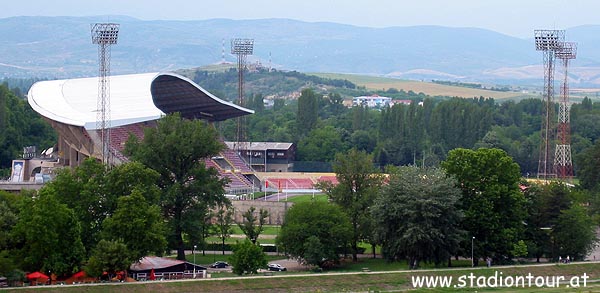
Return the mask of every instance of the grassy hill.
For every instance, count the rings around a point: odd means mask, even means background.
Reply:
[[[377,76],[331,73],[302,73],[294,71],[270,71],[264,69],[254,70],[245,74],[245,94],[261,94],[266,97],[271,96],[283,98],[296,96],[303,88],[310,87],[321,93],[337,92],[347,99],[356,96],[378,94],[400,99],[413,99],[420,93],[431,96],[441,96],[470,98],[483,96],[500,100],[511,99],[518,100],[523,98],[534,97],[534,95],[513,91],[497,91],[441,84],[437,83],[397,79]],[[178,72],[192,79],[206,89],[229,100],[234,100],[237,95],[237,72],[231,64],[215,64],[193,69],[178,70]],[[392,88],[405,92],[403,94],[395,94],[387,91]]]

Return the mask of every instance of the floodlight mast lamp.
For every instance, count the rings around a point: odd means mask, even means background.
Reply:
[[[246,59],[247,55],[253,55],[254,39],[245,39],[237,38],[231,40],[231,54],[237,55],[238,79],[238,105],[245,108],[244,87],[244,74]],[[240,143],[246,141],[246,121],[245,116],[237,117],[237,139],[236,148],[239,153],[240,150]]]
[[[543,51],[544,73],[544,85],[543,98],[545,102],[541,131],[541,138],[537,178],[542,179],[547,179],[554,176],[553,172],[551,155],[552,155],[550,142],[552,141],[553,126],[552,123],[554,95],[554,75],[555,53],[560,50],[564,42],[565,30],[534,30],[536,51]]]
[[[573,42],[564,42],[560,50],[555,52],[556,58],[562,60],[563,80],[560,90],[560,95],[558,119],[557,132],[557,141],[554,160],[554,168],[558,178],[567,180],[573,177],[573,170],[570,140],[570,107],[569,98],[568,71],[569,61],[576,58],[577,44]]]
[[[109,84],[110,72],[111,45],[117,44],[119,29],[119,24],[113,23],[97,23],[91,25],[91,31],[92,43],[98,45],[99,73],[96,128],[100,133],[102,162],[108,166],[111,162],[110,157],[110,125],[111,121],[110,112],[110,88]]]

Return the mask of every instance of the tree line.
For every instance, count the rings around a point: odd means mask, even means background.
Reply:
[[[257,112],[247,118],[249,139],[253,141],[279,141],[294,142],[297,146],[297,161],[333,162],[335,152],[356,148],[374,155],[375,163],[382,168],[390,164],[399,166],[408,165],[436,166],[445,159],[448,151],[458,147],[465,148],[487,147],[504,149],[519,165],[523,175],[533,177],[537,172],[541,125],[544,101],[534,98],[500,101],[483,97],[464,98],[444,96],[432,96],[392,88],[379,90],[371,90],[340,80],[329,80],[293,72],[271,72],[260,70],[247,73],[247,106]],[[585,162],[579,155],[591,147],[600,136],[600,126],[595,123],[600,117],[600,104],[586,97],[571,107],[571,142],[575,171],[577,175]],[[222,93],[224,98],[236,101],[234,69],[228,73],[197,71],[195,81],[206,88],[218,93]],[[383,109],[371,109],[364,107],[347,108],[343,104],[344,99],[371,94],[412,101],[411,105],[399,104]],[[220,133],[227,139],[234,139],[236,131],[235,121],[226,121],[219,124]],[[261,100],[270,95],[276,95],[273,108],[265,109]],[[278,99],[277,95],[286,96],[294,91],[302,93],[298,99]],[[276,89],[284,84],[290,85],[284,92]],[[277,75],[277,83],[267,81]],[[553,106],[558,113],[558,104]]]
[[[49,124],[41,118],[38,114],[34,112],[25,99],[15,94],[14,90],[10,90],[7,83],[0,84],[0,180],[10,175],[11,162],[14,159],[22,158],[23,151],[23,147],[30,146],[36,146],[44,148],[48,148],[56,144],[56,134]]]
[[[530,183],[521,179],[519,167],[505,151],[493,148],[480,148],[476,150],[458,148],[449,152],[439,167],[387,166],[385,176],[373,167],[373,157],[363,151],[352,150],[336,155],[334,167],[339,184],[321,183],[331,202],[298,203],[290,208],[276,241],[286,253],[309,264],[326,268],[338,262],[342,252],[349,252],[356,262],[360,242],[381,246],[383,256],[390,261],[406,261],[410,269],[417,269],[422,262],[443,266],[452,266],[452,261],[461,257],[473,260],[475,266],[481,260],[490,258],[494,264],[510,264],[525,258],[556,260],[563,257],[582,261],[596,244],[595,230],[597,225],[597,204],[590,204],[599,198],[596,191],[573,187],[557,182],[546,184]]]
[[[335,152],[343,152],[353,148],[373,154],[375,163],[382,169],[387,165],[409,165],[436,166],[445,159],[448,152],[456,148],[477,148],[482,147],[503,149],[515,160],[524,176],[536,177],[539,157],[540,133],[544,102],[539,99],[528,99],[498,102],[489,98],[473,98],[427,97],[413,99],[410,105],[399,104],[381,109],[372,109],[365,107],[344,107],[342,96],[335,92],[323,93],[306,87],[297,100],[277,100],[273,108],[256,107],[257,112],[247,118],[249,139],[253,141],[279,141],[294,142],[297,147],[297,161],[333,162]],[[571,141],[573,161],[576,177],[587,162],[580,155],[590,149],[600,136],[600,125],[593,122],[600,118],[600,104],[586,97],[580,102],[571,106]],[[220,133],[227,139],[235,139],[235,121],[226,121],[219,124]],[[258,105],[263,95],[255,94],[251,96],[252,105]]]
[[[475,258],[492,257],[496,263],[507,263],[518,257],[555,258],[568,255],[573,259],[582,259],[591,248],[595,240],[593,219],[598,209],[598,181],[583,180],[582,185],[592,189],[571,188],[559,183],[541,186],[521,181],[520,168],[505,151],[493,148],[466,149],[458,148],[449,152],[439,167],[387,167],[385,176],[374,165],[374,156],[356,149],[336,154],[333,164],[339,184],[322,183],[321,187],[331,199],[330,203],[295,204],[289,211],[276,241],[286,253],[318,266],[334,265],[340,255],[350,253],[356,261],[360,241],[381,246],[385,257],[391,261],[408,260],[412,267],[418,267],[420,262],[451,263],[451,257],[468,257],[471,244]],[[205,167],[203,160],[217,153],[222,148],[216,130],[201,121],[188,121],[175,114],[159,119],[157,128],[146,129],[143,142],[132,136],[126,144],[126,152],[132,161],[110,169],[93,159],[86,160],[79,168],[62,170],[53,181],[37,192],[23,192],[19,195],[0,192],[0,274],[19,279],[25,271],[41,270],[59,275],[69,275],[83,268],[92,276],[107,272],[112,274],[144,256],[176,249],[178,259],[185,259],[185,249],[204,242],[209,223],[223,240],[230,234],[231,212],[223,188],[226,182],[218,177],[214,169]],[[264,255],[258,252],[256,243],[266,216],[264,211],[251,210],[244,214],[245,221],[239,225],[249,239],[234,249],[238,273],[253,273],[264,264]]]

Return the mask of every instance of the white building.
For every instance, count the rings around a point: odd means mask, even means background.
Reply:
[[[366,106],[370,108],[381,108],[387,106],[391,106],[392,104],[392,98],[388,97],[384,97],[374,94],[376,95],[354,97],[353,100],[353,107],[356,106]]]

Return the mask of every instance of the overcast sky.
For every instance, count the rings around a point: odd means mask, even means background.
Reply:
[[[198,20],[216,18],[245,19],[272,18],[287,18],[313,22],[324,21],[371,27],[407,26],[420,25],[437,25],[457,27],[475,27],[484,28],[510,35],[525,38],[532,37],[533,29],[563,29],[586,24],[600,24],[600,1],[592,0],[407,0],[231,0],[98,0],[94,1],[82,0],[11,0],[4,2],[0,11],[0,18],[15,16],[67,16],[126,15],[145,20]]]

